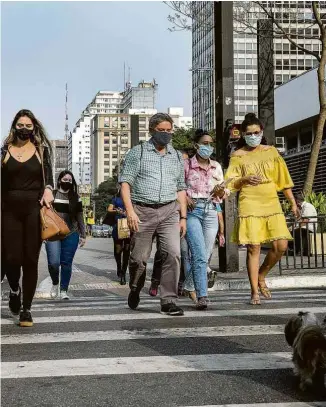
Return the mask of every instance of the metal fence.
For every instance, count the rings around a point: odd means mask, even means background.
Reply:
[[[292,218],[287,218],[287,224],[294,240],[289,243],[288,250],[279,263],[280,276],[285,271],[316,270],[326,272],[326,215],[315,217],[311,217],[306,220],[295,220]]]

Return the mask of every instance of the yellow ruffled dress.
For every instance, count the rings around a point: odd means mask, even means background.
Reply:
[[[234,183],[242,177],[253,175],[260,176],[263,180],[261,184],[254,186],[246,185],[241,188],[239,197],[238,208],[238,218],[231,239],[232,242],[245,245],[248,244],[257,245],[282,239],[292,240],[278,196],[277,192],[293,187],[293,183],[285,162],[275,147],[270,146],[263,150],[255,150],[243,155],[231,155],[230,164],[225,176],[226,181],[230,180],[228,187],[232,192],[240,191],[234,187]]]

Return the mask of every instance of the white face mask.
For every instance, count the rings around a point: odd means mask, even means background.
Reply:
[[[263,135],[263,131],[262,131],[258,134],[256,134],[244,135],[244,140],[245,138],[246,144],[250,147],[256,147],[260,145],[262,140]]]

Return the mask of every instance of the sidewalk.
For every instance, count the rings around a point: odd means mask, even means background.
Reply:
[[[305,270],[287,271],[284,275],[280,275],[278,263],[270,272],[266,280],[269,287],[273,289],[313,288],[326,288],[326,269],[317,269]],[[247,274],[246,261],[246,250],[241,249],[239,252],[239,271],[232,273],[222,273],[217,271],[217,277],[214,286],[208,291],[231,290],[250,290],[250,286]],[[211,261],[211,268],[214,270],[218,270],[218,254],[215,249]],[[261,256],[261,262],[262,262],[266,254],[264,252]]]

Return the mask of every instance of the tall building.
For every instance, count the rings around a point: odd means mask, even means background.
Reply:
[[[57,140],[51,140],[52,144],[53,152],[53,164],[54,184],[56,185],[59,174],[63,171],[68,169],[68,148],[67,141],[63,139],[59,139]]]
[[[91,103],[87,106],[86,110],[92,115],[100,114],[105,113],[115,114],[122,113],[123,109],[123,92],[115,91],[99,91],[95,96]]]
[[[68,168],[74,175],[78,185],[86,185],[91,184],[91,164],[90,155],[91,149],[90,137],[91,115],[87,109],[82,114],[80,119],[77,122],[73,130],[68,139]]]
[[[123,112],[128,114],[129,109],[155,109],[155,98],[158,85],[156,83],[154,79],[153,82],[146,82],[143,80],[135,87],[132,86],[130,82],[126,86],[126,88],[123,94],[123,99],[122,103],[123,107]]]
[[[201,2],[194,2],[195,14],[200,17],[194,20],[192,30],[193,113],[194,127],[215,128],[214,65],[214,2],[207,1]],[[234,74],[235,122],[241,122],[247,112],[258,112],[258,104],[257,37],[256,33],[244,33],[240,24],[235,18],[234,27]],[[297,2],[281,1],[275,3],[277,17],[284,27],[290,27],[294,34],[305,35],[305,38],[298,39],[298,43],[314,51],[318,51],[321,46],[320,42],[317,38],[318,34],[318,28],[309,26],[308,22],[312,19],[311,2],[301,1]],[[280,85],[308,70],[317,66],[317,62],[315,58],[298,50],[285,39],[275,38],[274,43],[275,84]],[[245,7],[248,12],[250,24],[255,25],[257,20],[259,8],[252,3],[246,2],[234,2],[235,12],[241,12],[241,7]],[[326,13],[326,1],[320,2],[322,14]],[[307,39],[311,35],[316,39]],[[259,17],[264,18],[264,14]]]

